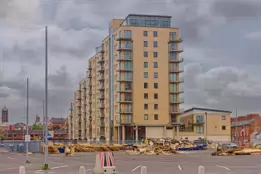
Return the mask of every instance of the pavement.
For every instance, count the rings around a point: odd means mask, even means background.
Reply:
[[[197,174],[198,168],[200,166],[204,166],[207,174],[261,174],[261,156],[222,156],[224,157],[211,156],[211,151],[205,150],[207,151],[200,151],[177,154],[169,156],[160,155],[158,156],[131,156],[127,155],[122,152],[114,152],[116,166],[117,170],[117,174],[140,174],[140,167],[145,165],[148,169],[148,174]],[[91,174],[95,161],[95,153],[76,153],[74,157],[65,157],[64,154],[50,155],[49,158],[49,167],[53,169],[47,173],[62,174],[78,174],[80,166],[84,166],[86,169],[86,174]],[[7,152],[3,149],[0,148],[0,174],[18,174],[19,168],[21,166],[26,166],[26,174],[31,174],[44,173],[40,170],[40,166],[44,164],[44,154],[33,154],[29,155],[29,159],[32,163],[28,165],[24,165],[25,159],[25,154]]]

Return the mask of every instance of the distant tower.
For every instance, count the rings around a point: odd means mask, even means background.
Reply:
[[[8,110],[5,105],[4,108],[2,110],[2,123],[8,123]]]
[[[36,117],[35,124],[40,124],[40,118],[37,114]]]

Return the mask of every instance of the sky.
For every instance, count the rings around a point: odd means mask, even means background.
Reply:
[[[204,107],[228,110],[232,111],[234,116],[237,107],[238,115],[244,115],[250,113],[261,113],[261,61],[260,57],[261,53],[260,45],[261,39],[261,1],[253,0],[130,0],[0,0],[0,49],[2,53],[0,80],[0,107],[8,106],[9,112],[9,119],[11,123],[22,122],[26,113],[26,78],[29,77],[29,112],[30,122],[34,121],[36,115],[42,116],[42,108],[44,96],[44,27],[48,25],[49,59],[49,90],[48,113],[49,117],[65,117],[69,115],[70,102],[73,98],[73,93],[78,87],[78,82],[85,77],[89,58],[94,55],[95,49],[108,34],[108,27],[111,19],[123,19],[129,14],[137,13],[142,14],[167,15],[172,16],[172,27],[180,28],[183,40],[182,44],[184,61],[185,77],[185,103],[183,107],[187,109],[191,107]]]

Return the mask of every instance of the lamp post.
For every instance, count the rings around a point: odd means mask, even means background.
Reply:
[[[206,120],[206,143],[208,139],[208,116],[207,112],[205,112]]]

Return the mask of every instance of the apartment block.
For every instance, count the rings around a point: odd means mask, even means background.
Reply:
[[[230,121],[232,112],[230,111],[214,109],[204,108],[192,108],[185,111],[184,112],[181,117],[181,122],[180,126],[177,131],[169,131],[168,129],[168,134],[170,137],[173,133],[177,136],[183,139],[187,139],[191,141],[201,138],[205,138],[212,141],[217,142],[230,142],[231,140],[231,126]]]
[[[88,60],[87,74],[85,81],[85,90],[81,86],[75,94],[73,112],[73,120],[78,118],[85,119],[85,121],[74,121],[74,139],[71,135],[71,139],[116,141],[139,140],[149,137],[162,137],[167,136],[167,130],[171,129],[177,130],[180,125],[180,117],[182,110],[180,106],[184,101],[184,89],[182,85],[184,81],[183,72],[183,59],[180,55],[183,51],[180,45],[182,41],[179,28],[171,28],[171,16],[144,15],[130,14],[123,20],[115,19],[111,21],[108,35],[96,49],[96,54]],[[80,113],[77,106],[84,108]],[[81,94],[85,91],[85,99]],[[83,125],[80,130],[78,125]],[[75,130],[79,130],[77,135]]]

